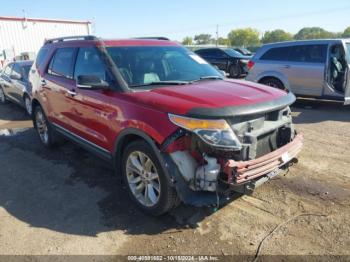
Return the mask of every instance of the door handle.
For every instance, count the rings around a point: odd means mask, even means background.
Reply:
[[[43,87],[47,85],[46,80],[42,79],[41,82],[41,86]]]
[[[72,90],[68,90],[67,93],[71,96],[73,97],[77,95],[77,94],[74,90],[70,91]]]

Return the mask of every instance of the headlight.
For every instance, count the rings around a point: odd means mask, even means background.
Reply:
[[[209,120],[192,118],[180,116],[169,114],[170,121],[176,125],[185,129],[193,132],[199,136],[203,141],[212,146],[230,148],[236,150],[240,150],[242,147],[238,139],[230,127],[225,120],[221,119],[217,120]]]

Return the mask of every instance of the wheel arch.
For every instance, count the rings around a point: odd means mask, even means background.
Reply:
[[[288,81],[286,77],[282,74],[277,72],[270,71],[272,72],[266,72],[262,74],[260,74],[257,78],[257,83],[261,83],[264,79],[271,78],[273,78],[279,80],[284,86],[287,90],[290,90],[290,86]]]
[[[113,163],[115,170],[119,171],[121,168],[122,153],[124,148],[130,143],[137,140],[143,140],[147,142],[151,147],[154,151],[157,156],[161,159],[160,151],[159,150],[159,146],[155,140],[150,136],[146,133],[136,128],[134,128],[130,127],[123,130],[119,133],[114,144],[114,148],[112,157],[113,159]]]

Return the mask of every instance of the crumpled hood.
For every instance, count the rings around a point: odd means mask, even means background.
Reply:
[[[130,98],[135,99],[138,104],[142,104],[164,112],[183,115],[187,115],[199,109],[212,110],[236,107],[245,107],[263,103],[269,103],[288,95],[284,91],[254,83],[240,80],[206,80],[185,85],[156,88],[149,91],[138,91],[133,93],[129,93]],[[215,113],[210,117],[215,117]]]

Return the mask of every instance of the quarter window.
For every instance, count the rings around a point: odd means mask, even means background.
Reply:
[[[281,47],[277,48],[273,48],[267,51],[261,58],[261,60],[265,60],[280,61],[287,61],[290,51],[290,47]]]
[[[75,48],[60,48],[59,50],[58,48],[50,63],[48,73],[53,75],[60,76],[68,78],[73,78],[73,70],[72,68],[75,51]]]
[[[36,66],[38,67],[42,65],[42,64],[45,60],[45,58],[48,52],[48,48],[43,48],[45,47],[41,48],[36,58]]]

